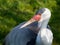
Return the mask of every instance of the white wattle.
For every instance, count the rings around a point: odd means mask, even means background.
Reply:
[[[53,33],[48,29],[42,29],[38,34],[36,42],[36,45],[52,45],[53,37]]]
[[[40,29],[37,36],[36,41],[36,45],[52,45],[53,38],[53,34],[51,30],[47,28],[48,23],[51,16],[51,13],[49,9],[45,8],[44,7],[45,11],[42,15],[41,18],[42,16],[41,20],[38,22],[38,27],[40,27]]]

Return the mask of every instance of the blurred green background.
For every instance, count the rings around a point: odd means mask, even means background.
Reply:
[[[54,35],[54,38],[53,45],[60,45],[60,20],[59,22],[60,18],[60,0],[0,0],[0,45],[2,45],[3,40],[7,34],[8,34],[11,29],[20,23],[24,21],[27,21],[28,20],[35,14],[37,10],[45,7],[50,9],[52,14],[49,24],[51,27],[52,31]]]

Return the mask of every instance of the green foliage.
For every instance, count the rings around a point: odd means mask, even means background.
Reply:
[[[59,23],[60,15],[60,10],[59,12],[60,8],[60,1],[58,0],[0,0],[0,40],[1,40],[5,39],[4,38],[8,33],[11,29],[20,23],[24,21],[26,21],[30,19],[35,13],[37,10],[45,7],[50,9],[52,13],[52,16],[50,17],[52,17],[49,23],[49,25],[50,25],[52,30],[54,34],[54,44],[52,45],[59,45],[60,43],[59,44],[60,40],[60,21]],[[0,41],[1,42],[3,41]],[[0,43],[0,45],[1,45],[1,44]]]

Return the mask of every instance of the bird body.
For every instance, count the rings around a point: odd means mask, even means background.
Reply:
[[[51,13],[49,9],[45,8],[44,8],[40,10],[36,13],[36,15],[32,17],[29,21],[25,22],[22,23],[14,28],[13,29],[6,37],[4,41],[4,45],[52,45],[53,38],[53,34],[51,30],[48,28],[47,27],[49,20],[51,16]]]
[[[20,29],[21,26],[27,22],[24,22],[20,24],[11,30],[10,32],[6,37],[4,41],[4,44],[2,45],[35,45],[35,39],[37,35],[31,30],[27,27]],[[30,24],[29,28],[31,26]]]

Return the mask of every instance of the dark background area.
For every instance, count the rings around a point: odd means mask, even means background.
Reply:
[[[2,43],[5,37],[13,27],[14,27],[20,23],[28,20],[35,14],[37,10],[45,7],[50,9],[52,14],[49,24],[51,28],[54,35],[54,38],[53,45],[60,45],[60,0],[0,0],[0,45],[2,45]]]

